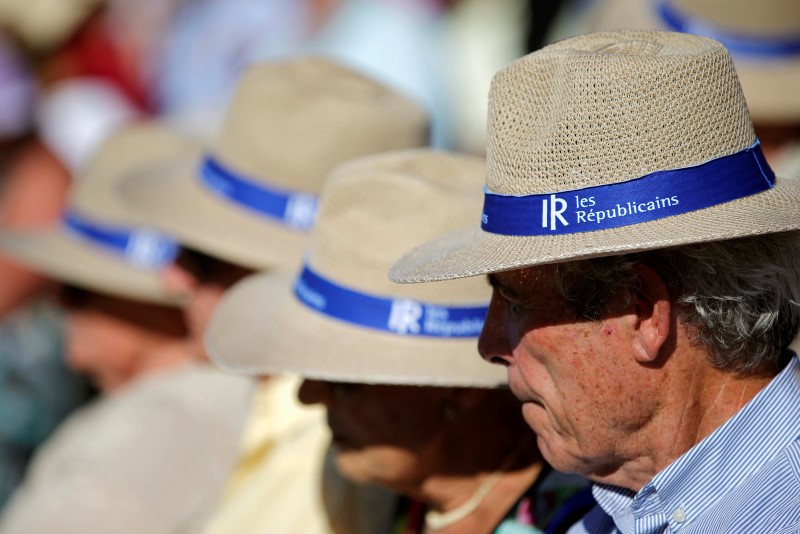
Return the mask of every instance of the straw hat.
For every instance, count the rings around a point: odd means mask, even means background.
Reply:
[[[727,51],[715,41],[687,34],[651,31],[621,31],[590,34],[565,40],[517,60],[496,74],[490,91],[486,191],[481,225],[442,237],[409,253],[391,270],[395,281],[412,282],[457,278],[535,265],[791,230],[800,228],[800,181],[773,177],[757,143],[733,65]]]
[[[199,153],[199,147],[188,139],[175,135],[159,123],[147,122],[128,126],[110,136],[81,175],[76,176],[61,224],[50,228],[0,233],[0,252],[56,279],[79,286],[131,299],[161,303],[174,303],[175,299],[164,292],[158,276],[158,269],[172,260],[179,249],[177,244],[155,231],[133,226],[133,220],[112,194],[113,184],[128,173],[175,158]]]
[[[490,387],[505,384],[505,369],[482,362],[477,352],[477,342],[490,298],[490,287],[481,279],[460,280],[422,286],[400,286],[389,281],[385,273],[403,250],[440,232],[463,226],[480,212],[480,185],[486,168],[481,158],[420,149],[366,157],[343,165],[333,173],[322,195],[319,216],[307,249],[305,267],[297,277],[270,273],[251,276],[230,289],[217,309],[206,334],[206,346],[213,360],[223,368],[255,374],[291,372],[312,378],[347,382]]]
[[[764,0],[756,2],[749,0],[600,0],[585,8],[579,15],[574,28],[578,33],[625,28],[656,29],[687,32],[709,37],[719,41],[728,48],[734,60],[751,115],[756,122],[773,123],[800,123],[800,7],[798,0]]]
[[[147,220],[174,235],[189,246],[244,266],[259,268],[297,266],[316,207],[316,197],[328,172],[338,163],[360,156],[383,151],[424,145],[427,137],[427,121],[425,111],[408,99],[350,69],[321,58],[301,58],[256,65],[246,72],[235,94],[217,141],[211,146],[205,159],[184,161],[178,173],[173,168],[125,183],[118,189],[124,200]]]
[[[9,31],[22,40],[26,46],[40,52],[46,52],[60,45],[76,31],[89,15],[105,3],[105,0],[0,0],[0,27]]]

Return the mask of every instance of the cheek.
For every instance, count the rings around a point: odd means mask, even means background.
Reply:
[[[186,318],[191,334],[195,340],[202,342],[202,338],[213,313],[222,297],[223,293],[223,289],[215,286],[202,286],[194,292],[186,309]]]
[[[96,314],[86,313],[73,313],[68,318],[66,334],[67,352],[67,361],[72,368],[79,372],[94,375],[99,378],[128,374],[136,359],[136,345],[127,329],[113,321]]]

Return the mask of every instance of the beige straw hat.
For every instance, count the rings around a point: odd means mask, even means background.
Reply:
[[[0,232],[0,252],[53,278],[82,287],[136,300],[160,303],[174,303],[176,299],[166,294],[158,277],[158,268],[171,261],[177,251],[177,244],[157,232],[136,226],[124,206],[118,203],[112,189],[120,177],[151,165],[160,165],[162,161],[199,154],[199,146],[184,137],[179,137],[158,122],[142,122],[125,127],[110,136],[84,171],[75,178],[61,224],[43,229],[8,231]]]
[[[235,94],[218,137],[205,158],[184,161],[176,173],[174,165],[148,177],[138,177],[118,188],[122,198],[145,218],[191,247],[238,264],[255,268],[297,266],[316,207],[316,197],[328,172],[337,164],[356,157],[388,150],[423,146],[427,138],[427,120],[425,111],[409,99],[343,66],[322,58],[299,58],[260,64],[246,72]]]
[[[730,56],[722,46],[709,39],[687,34],[652,31],[620,31],[584,35],[562,41],[517,60],[495,75],[489,97],[486,192],[482,219],[473,221],[481,225],[440,238],[409,253],[391,270],[392,279],[403,282],[441,280],[515,269],[520,267],[791,230],[800,228],[800,181],[774,177],[758,145]]]
[[[656,29],[688,32],[716,39],[728,48],[734,60],[751,115],[757,123],[800,123],[800,2],[795,0],[600,0],[587,6],[579,16],[573,29],[579,33],[625,28]]]
[[[22,41],[25,46],[42,53],[50,51],[60,45],[70,37],[91,14],[106,2],[105,0],[0,0],[0,28],[10,32]]]
[[[248,277],[228,291],[216,311],[205,337],[210,357],[223,368],[255,374],[296,373],[306,377],[346,382],[491,387],[506,383],[505,369],[482,362],[477,353],[477,337],[483,325],[491,288],[481,279],[468,279],[421,286],[401,286],[390,282],[385,273],[402,251],[438,233],[463,226],[480,212],[480,186],[486,169],[481,158],[417,148],[362,158],[336,168],[322,194],[320,212],[307,249],[305,268],[296,276],[268,273]]]

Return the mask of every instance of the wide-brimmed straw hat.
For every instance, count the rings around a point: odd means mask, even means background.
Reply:
[[[487,311],[490,289],[484,280],[472,279],[417,286],[401,286],[390,282],[385,273],[402,251],[438,233],[462,226],[480,212],[480,186],[486,169],[481,158],[420,149],[366,157],[341,166],[333,173],[322,195],[318,220],[309,242],[303,270],[296,276],[267,273],[247,278],[228,291],[214,315],[206,334],[206,347],[212,359],[223,368],[255,374],[292,373],[323,380],[372,383],[492,387],[506,383],[504,368],[483,362],[477,352],[477,340]]]
[[[428,140],[426,111],[408,98],[348,68],[322,58],[296,58],[256,65],[246,72],[235,94],[218,137],[203,159],[189,160],[165,167],[164,172],[134,178],[120,187],[119,192],[124,200],[144,217],[191,247],[240,265],[255,268],[296,267],[316,210],[317,197],[327,174],[338,164],[355,157],[390,150],[421,146]]]
[[[578,33],[625,28],[656,29],[686,32],[713,38],[727,47],[734,60],[751,115],[757,123],[792,124],[800,123],[800,20],[800,3],[796,0],[766,0],[755,2],[751,0],[599,0],[582,9],[572,29]]]
[[[168,237],[150,229],[134,225],[135,221],[112,193],[113,186],[121,177],[151,165],[159,166],[162,161],[199,154],[200,147],[191,140],[173,133],[162,124],[155,122],[142,122],[125,127],[110,136],[84,171],[74,178],[66,208],[60,224],[45,228],[13,231],[7,230],[0,233],[0,252],[53,278],[85,288],[131,299],[157,303],[176,303],[176,298],[166,293],[159,278],[158,271],[173,260],[178,251],[178,245]]]
[[[724,47],[710,39],[687,34],[653,31],[621,31],[591,34],[564,40],[513,62],[494,76],[489,99],[489,118],[484,212],[474,227],[437,239],[412,251],[393,267],[391,276],[395,281],[412,282],[456,278],[543,264],[790,230],[800,228],[800,181],[773,176],[757,142],[731,59]]]

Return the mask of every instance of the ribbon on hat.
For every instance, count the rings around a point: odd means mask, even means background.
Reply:
[[[318,200],[315,195],[302,192],[283,190],[266,186],[231,170],[209,155],[203,161],[199,174],[201,183],[208,187],[212,192],[252,211],[270,218],[287,227],[307,233],[313,225],[317,213]]]
[[[417,336],[449,338],[479,337],[489,306],[474,306],[464,307],[444,306],[400,298],[393,299],[366,294],[341,286],[313,271],[306,265],[297,280],[294,289],[295,296],[306,306],[327,316],[359,326],[405,336]]]
[[[675,31],[694,34],[714,39],[726,47],[733,56],[744,55],[766,57],[782,57],[800,54],[800,35],[783,36],[745,35],[718,27],[708,21],[692,16],[675,8],[669,0],[657,0],[657,13],[667,28]]]
[[[773,188],[775,176],[765,159],[757,140],[753,146],[736,153],[721,157],[693,167],[655,172],[629,181],[555,193],[520,196],[508,196],[485,191],[482,229],[488,233],[517,236],[534,236],[570,234],[621,227],[664,218],[706,208],[755,194]]]
[[[141,229],[128,229],[103,225],[82,216],[74,212],[69,212],[63,218],[63,226],[70,233],[119,256],[127,262],[138,268],[156,270],[164,267],[171,263],[177,257],[179,250],[179,245],[162,234],[151,230]]]

